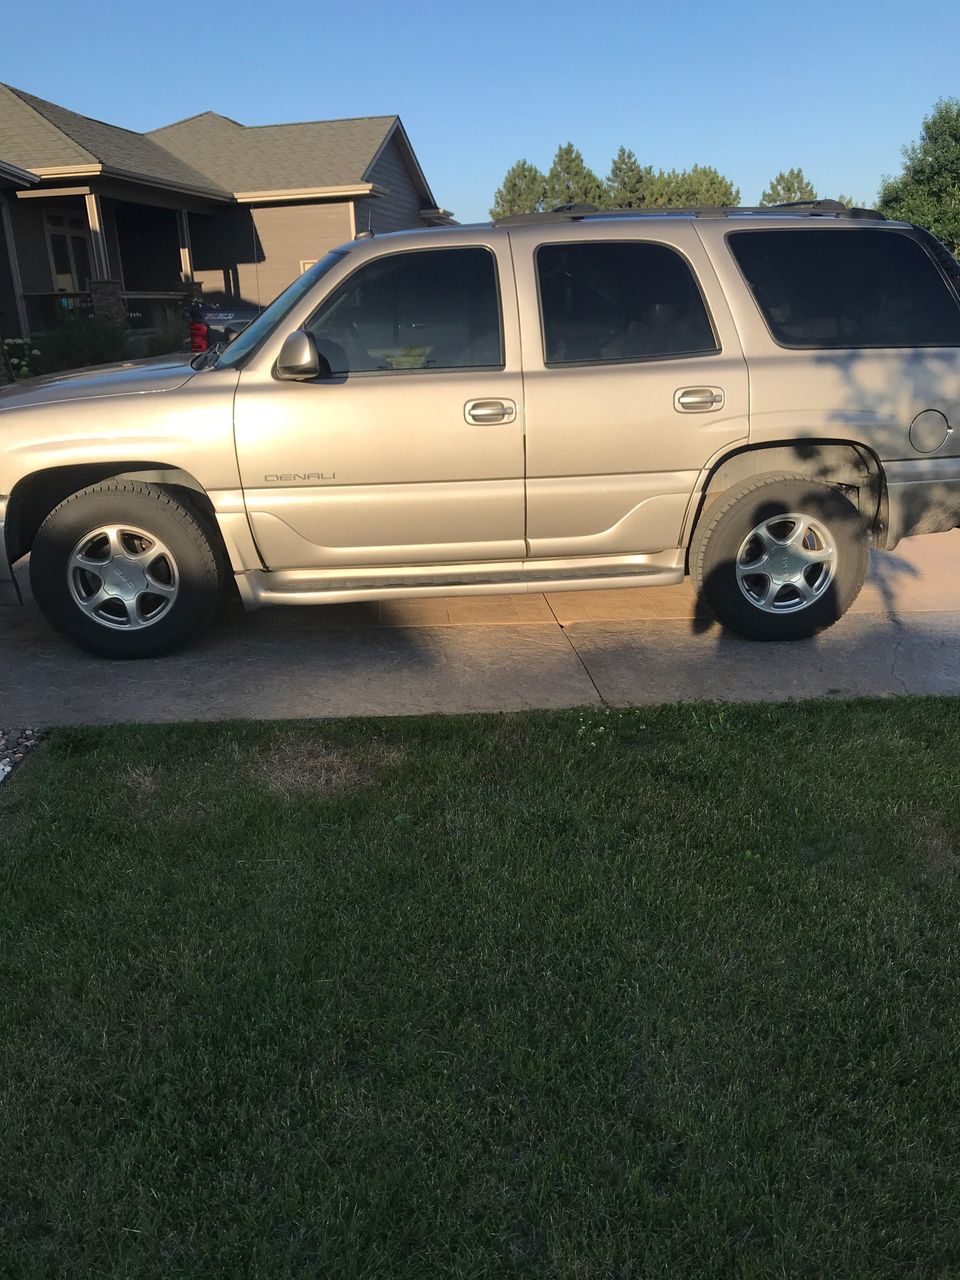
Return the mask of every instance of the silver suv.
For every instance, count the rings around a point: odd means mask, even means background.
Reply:
[[[745,637],[784,640],[806,637],[838,620],[862,588],[870,548],[891,549],[903,535],[954,528],[960,518],[960,270],[938,240],[915,227],[823,201],[801,208],[603,214],[577,207],[486,224],[362,237],[325,255],[223,350],[161,363],[138,363],[25,382],[0,393],[0,600],[17,600],[12,564],[28,553],[34,597],[54,627],[95,654],[135,657],[164,653],[192,637],[209,620],[227,583],[234,582],[246,606],[674,584],[688,572],[722,624]]]

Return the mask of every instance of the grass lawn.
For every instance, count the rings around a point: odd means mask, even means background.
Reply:
[[[58,731],[0,789],[0,1274],[4,1277],[297,1277],[564,1277],[637,1280],[732,1277],[943,1277],[960,1275],[960,702],[907,700],[276,725],[244,724]]]

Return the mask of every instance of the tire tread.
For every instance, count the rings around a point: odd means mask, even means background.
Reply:
[[[45,538],[54,536],[53,531],[62,519],[71,515],[81,503],[104,498],[130,498],[151,503],[159,511],[172,520],[193,545],[195,556],[194,570],[200,569],[199,586],[202,598],[189,627],[181,626],[168,643],[161,645],[153,643],[155,633],[150,629],[135,633],[112,632],[102,627],[103,635],[89,631],[82,625],[76,629],[69,627],[54,615],[53,606],[44,607],[44,600],[37,600],[53,625],[70,639],[84,647],[103,656],[128,657],[153,656],[177,647],[212,619],[220,598],[224,577],[222,553],[218,541],[192,509],[175,495],[162,487],[142,481],[111,478],[93,484],[63,499],[45,518],[36,534],[34,546],[42,551]],[[118,513],[119,522],[124,518]]]
[[[779,484],[796,483],[815,485],[845,497],[840,490],[824,481],[800,473],[784,472],[767,472],[758,475],[734,487],[715,503],[709,512],[709,518],[701,519],[695,531],[691,548],[689,570],[701,599],[707,598],[704,567],[712,536],[731,510],[753,494]],[[848,602],[843,611],[856,599],[862,589],[869,566],[869,554],[862,558],[854,580],[850,585]],[[827,629],[837,619],[830,619],[819,623],[808,622],[801,630],[802,637],[811,636]],[[757,634],[752,638],[763,639],[789,638],[785,636],[769,636]]]

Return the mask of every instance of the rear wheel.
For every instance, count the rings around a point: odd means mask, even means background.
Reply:
[[[77,493],[59,505],[44,521],[31,548],[30,573],[32,590],[37,603],[52,625],[70,640],[97,655],[122,658],[150,657],[166,653],[186,643],[208,622],[216,608],[221,590],[221,574],[214,542],[194,513],[161,487],[129,481],[107,481]]]
[[[788,640],[807,638],[835,623],[854,602],[863,584],[869,561],[867,532],[858,511],[842,492],[824,483],[795,476],[772,475],[760,477],[726,495],[705,515],[691,551],[691,570],[701,594],[723,626],[749,639]]]

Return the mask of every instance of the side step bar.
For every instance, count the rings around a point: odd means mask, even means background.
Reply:
[[[298,605],[461,595],[524,594],[552,591],[625,588],[680,584],[684,576],[684,549],[678,548],[648,555],[590,558],[574,564],[569,561],[513,562],[503,564],[408,567],[387,573],[381,565],[368,570],[306,570],[252,571],[235,576],[244,605],[249,610],[280,604]]]

